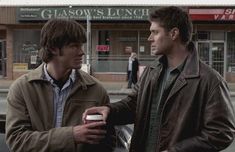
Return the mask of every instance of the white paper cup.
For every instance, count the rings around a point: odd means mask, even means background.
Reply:
[[[94,114],[96,115],[87,115],[86,118],[86,123],[96,122],[101,121],[103,121],[103,116],[99,114]]]

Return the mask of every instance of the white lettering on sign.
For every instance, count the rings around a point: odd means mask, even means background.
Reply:
[[[47,9],[42,9],[41,13],[41,17],[44,19],[59,18],[75,18],[86,19],[86,18],[88,15],[94,18],[95,19],[141,19],[149,15],[149,9],[145,8],[93,8],[91,9],[87,8],[81,9],[55,9],[45,8]]]
[[[206,9],[205,7],[205,9],[199,8],[201,9],[191,8],[193,9],[189,9],[189,13],[193,21],[194,20],[203,20],[207,21],[211,20],[224,21],[228,20],[232,21],[230,20],[235,20],[235,9],[231,8],[226,8],[214,9],[210,8]]]
[[[233,14],[235,14],[235,9],[225,9],[225,10],[224,14],[228,15]]]
[[[214,20],[235,20],[235,15],[214,15]]]

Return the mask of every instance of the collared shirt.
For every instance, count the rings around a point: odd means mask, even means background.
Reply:
[[[54,114],[54,122],[55,122],[54,126],[57,127],[61,127],[63,115],[64,108],[66,100],[71,89],[76,78],[75,70],[73,69],[69,77],[66,82],[61,89],[56,85],[53,79],[49,74],[47,71],[46,67],[46,63],[44,66],[45,79],[44,77],[44,79],[49,81],[51,84],[53,88],[53,96]]]
[[[132,71],[132,66],[133,60],[130,56],[128,62],[128,71]]]
[[[173,86],[175,81],[182,71],[185,64],[186,58],[184,62],[177,67],[173,69],[168,68],[166,57],[162,57],[159,61],[162,67],[162,71],[156,85],[153,90],[152,101],[150,110],[149,121],[148,136],[147,134],[146,147],[145,152],[155,152],[157,147],[157,143],[159,139],[157,139],[159,135],[160,123],[160,117],[162,112],[162,108],[165,102],[166,98],[170,92],[170,91]]]

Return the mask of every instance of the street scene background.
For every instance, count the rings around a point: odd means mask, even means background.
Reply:
[[[87,42],[84,48],[85,54],[82,69],[100,80],[102,84],[106,89],[110,97],[110,102],[116,102],[124,98],[131,90],[127,89],[126,74],[128,58],[131,52],[136,52],[140,63],[139,70],[139,76],[143,71],[145,66],[152,62],[156,57],[152,54],[150,45],[147,39],[150,33],[148,18],[150,11],[154,8],[163,6],[163,1],[149,0],[145,2],[138,0],[134,3],[127,0],[123,3],[115,3],[109,0],[98,0],[97,2],[83,1],[79,4],[73,5],[72,0],[70,4],[59,6],[63,2],[51,0],[49,5],[41,1],[35,2],[42,5],[29,6],[29,5],[18,5],[12,1],[13,6],[7,6],[4,0],[0,0],[0,152],[8,152],[4,137],[5,121],[5,117],[7,110],[7,105],[6,98],[9,87],[19,76],[28,72],[36,68],[41,62],[39,55],[40,45],[39,43],[40,31],[45,22],[52,18],[63,18],[74,19],[80,22],[86,31],[87,37]],[[201,6],[191,2],[196,0],[189,0],[184,3],[178,0],[176,5],[181,5],[189,14],[193,22],[193,35],[192,39],[198,51],[201,60],[220,73],[223,78],[228,82],[233,107],[235,108],[235,3],[231,4],[232,0],[213,0],[201,1]],[[127,152],[128,144],[133,126],[131,123],[130,125],[117,127],[122,133],[126,133],[127,142],[122,146],[116,148],[115,152]],[[235,142],[233,142],[224,152],[235,152]],[[169,5],[166,0],[164,5]],[[99,5],[94,5],[94,3],[99,3]],[[58,3],[58,6],[52,4]],[[208,5],[209,1],[211,5]],[[30,4],[30,2],[25,3]]]

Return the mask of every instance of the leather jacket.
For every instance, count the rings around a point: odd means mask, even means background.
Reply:
[[[176,80],[169,94],[167,94],[166,100],[160,114],[160,126],[156,152],[167,149],[170,152],[215,152],[227,148],[232,142],[235,135],[235,125],[234,110],[231,101],[228,87],[224,79],[214,70],[200,60],[196,50],[191,50],[186,62],[183,70]],[[131,93],[126,98],[119,102],[109,105],[111,109],[110,120],[115,124],[121,124],[134,123],[134,130],[131,143],[130,152],[143,152],[144,150],[146,137],[148,132],[148,125],[152,94],[153,89],[155,82],[158,80],[162,67],[157,59],[150,66],[146,67],[139,81]]]

